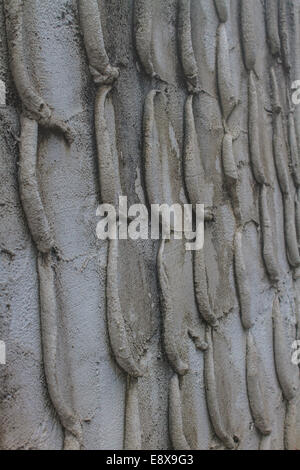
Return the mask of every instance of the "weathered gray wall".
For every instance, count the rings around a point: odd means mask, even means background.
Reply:
[[[24,47],[26,62],[32,83],[36,90],[75,131],[75,140],[69,147],[63,137],[39,126],[37,175],[42,199],[55,241],[55,291],[58,305],[57,376],[65,400],[72,405],[82,424],[82,449],[121,449],[130,439],[124,425],[127,405],[127,423],[133,418],[141,423],[129,446],[145,449],[181,448],[183,436],[188,446],[195,449],[225,448],[211,414],[218,406],[222,425],[239,449],[257,449],[262,446],[278,449],[300,447],[300,407],[298,395],[288,403],[274,354],[272,312],[275,295],[279,295],[281,318],[285,319],[279,342],[287,344],[286,368],[290,369],[291,344],[296,338],[296,323],[300,316],[295,301],[298,288],[296,263],[287,262],[287,221],[295,228],[295,216],[284,219],[283,199],[274,162],[273,134],[275,118],[270,69],[274,67],[279,87],[284,127],[284,141],[288,142],[287,116],[290,110],[291,81],[300,79],[299,49],[300,0],[286,0],[290,71],[281,63],[286,47],[283,21],[279,22],[281,35],[280,57],[272,57],[267,39],[266,18],[270,2],[255,0],[224,0],[229,12],[225,28],[229,44],[229,64],[223,49],[217,50],[219,20],[213,0],[191,0],[191,42],[198,71],[198,91],[192,100],[199,150],[195,154],[203,163],[202,201],[213,210],[214,220],[205,224],[205,262],[212,309],[220,323],[213,330],[213,348],[217,402],[212,400],[204,370],[204,356],[210,354],[197,349],[186,329],[193,328],[203,339],[208,328],[198,310],[195,295],[192,254],[184,249],[183,242],[173,240],[166,245],[161,266],[157,258],[160,241],[119,242],[117,286],[131,352],[137,361],[141,359],[146,372],[138,381],[139,410],[126,399],[126,382],[133,401],[135,382],[118,366],[108,338],[106,311],[107,304],[106,285],[108,243],[96,239],[96,209],[102,198],[97,161],[102,155],[96,145],[94,111],[97,88],[92,79],[76,0],[25,0],[24,5]],[[0,238],[0,339],[7,343],[7,366],[0,366],[0,445],[2,449],[62,449],[65,431],[52,403],[44,374],[37,261],[38,253],[30,234],[19,196],[18,170],[21,103],[10,72],[3,4],[14,2],[0,0],[0,77],[7,86],[7,106],[0,106]],[[121,71],[107,100],[105,111],[111,142],[116,142],[114,153],[119,162],[122,189],[131,204],[150,200],[145,167],[143,116],[146,96],[154,88],[163,92],[154,98],[155,118],[154,147],[165,165],[157,181],[158,198],[165,197],[165,202],[186,202],[188,194],[183,168],[185,129],[185,107],[188,91],[179,51],[182,37],[178,23],[178,11],[190,1],[156,0],[148,3],[153,16],[150,53],[156,77],[149,77],[137,53],[133,0],[98,0],[105,46],[111,64]],[[249,333],[241,324],[241,308],[234,268],[235,234],[242,229],[243,253],[251,299],[252,335],[257,346],[259,368],[266,370],[261,379],[265,401],[255,397],[264,410],[269,407],[271,438],[264,438],[256,429],[249,405],[249,385],[246,379],[246,349]],[[250,153],[248,90],[250,75],[254,79],[260,108],[257,120],[260,132],[261,157],[265,175],[274,245],[272,249],[280,275],[279,284],[271,283],[262,254],[264,237],[262,212],[259,202],[263,184],[258,184],[253,175]],[[176,343],[190,371],[180,378],[180,401],[173,403],[169,391],[170,382],[176,390],[176,372],[163,344],[164,335]],[[235,194],[227,184],[222,161],[222,144],[225,128],[234,136],[233,148],[239,183]],[[222,87],[228,87],[227,66],[230,70],[237,104],[227,121],[222,106]],[[291,174],[290,145],[279,154],[288,173],[290,196],[294,202],[297,185]],[[254,45],[244,41],[247,27],[251,33],[251,15],[241,15],[241,6],[247,2],[254,13]],[[255,73],[245,69],[246,49],[256,54]],[[297,136],[300,143],[300,120],[296,108],[295,117]],[[283,19],[282,1],[272,0]],[[162,283],[160,268],[167,272],[167,287]],[[162,320],[172,314],[171,329]],[[166,310],[165,296],[169,297],[171,308]],[[159,192],[160,177],[164,191]]]

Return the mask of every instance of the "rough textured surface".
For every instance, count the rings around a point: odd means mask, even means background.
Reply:
[[[291,107],[291,82],[300,79],[300,0],[150,0],[0,0],[0,339],[7,343],[7,365],[0,365],[0,449],[140,449],[226,449],[300,448],[299,371],[288,364],[297,330],[299,338],[299,191],[300,107]],[[191,198],[207,205],[214,216],[205,226],[205,248],[199,257],[185,251],[183,240],[120,242],[117,250],[96,238],[97,207],[102,200],[114,201],[118,193],[128,196],[128,204],[148,202],[185,203]],[[27,167],[25,200],[20,165],[25,159]],[[52,379],[59,385],[60,399],[54,395]],[[138,365],[140,373],[133,373],[128,363]],[[199,188],[190,176],[194,167]],[[50,243],[43,231],[46,227],[51,233]]]

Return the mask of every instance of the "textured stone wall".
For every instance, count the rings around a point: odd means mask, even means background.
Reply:
[[[300,0],[0,0],[0,77],[6,89],[5,101],[0,89],[0,340],[6,341],[7,365],[0,365],[0,449],[300,449],[299,368],[291,363],[292,344],[300,335],[300,107],[292,105],[292,81],[300,79]],[[100,241],[96,236],[96,209],[101,202],[115,204],[121,194],[128,197],[128,203],[205,203],[205,249],[194,253],[185,250],[185,240]]]

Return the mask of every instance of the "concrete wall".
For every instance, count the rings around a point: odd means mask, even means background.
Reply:
[[[2,449],[141,449],[299,448],[300,442],[299,371],[291,362],[292,344],[296,338],[299,313],[299,183],[300,108],[293,107],[291,84],[300,77],[299,55],[300,0],[218,0],[89,0],[89,9],[78,0],[0,0],[0,78],[6,85],[6,105],[0,104],[0,339],[6,342],[8,364],[0,366],[0,445]],[[99,241],[96,236],[96,207],[110,198],[111,188],[117,182],[130,203],[205,203],[214,217],[206,222],[204,252],[196,254],[185,250],[184,241]],[[27,160],[36,158],[34,179],[54,243],[42,253],[32,227],[42,231],[41,220],[26,190],[33,187],[18,177]],[[27,84],[74,132],[72,144],[34,109]],[[104,161],[113,161],[112,172],[99,172]],[[26,122],[32,130],[38,125],[38,137],[26,133]],[[142,369],[141,378],[134,377],[136,368]],[[107,96],[103,94],[106,86],[113,87]]]

